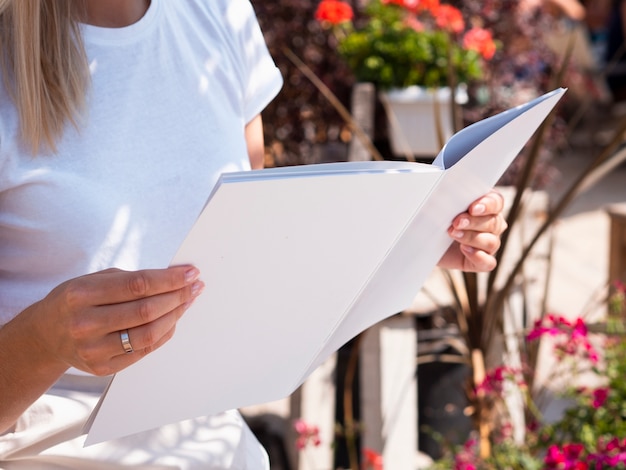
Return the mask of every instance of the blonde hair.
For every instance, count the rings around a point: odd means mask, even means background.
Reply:
[[[54,151],[66,125],[70,123],[77,127],[77,119],[84,105],[89,76],[87,62],[77,20],[76,2],[72,0],[0,0],[0,61],[6,86],[9,90],[19,113],[21,139],[36,154],[42,146]]]

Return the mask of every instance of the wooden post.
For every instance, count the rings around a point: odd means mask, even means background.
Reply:
[[[357,83],[353,86],[351,98],[352,103],[351,108],[351,113],[353,118],[356,122],[371,139],[373,139],[376,96],[374,83]],[[357,137],[353,136],[350,145],[348,159],[350,161],[365,161],[373,159],[370,153]]]
[[[609,263],[609,270],[608,277],[609,283],[618,280],[626,284],[626,204],[616,204],[608,208],[608,212],[610,219]]]
[[[362,439],[362,447],[370,448],[382,454],[385,468],[398,469],[415,468],[418,434],[416,367],[417,347],[417,333],[413,316],[400,314],[391,317],[373,326],[365,333],[361,348],[361,378],[360,391],[361,395]]]
[[[329,469],[333,468],[334,460],[334,449],[332,445],[335,438],[335,388],[334,373],[336,368],[337,354],[333,355],[314,371],[299,389],[300,398],[299,409],[299,415],[294,415],[292,408],[292,420],[300,418],[309,424],[319,427],[320,445],[316,447],[311,445],[306,448],[299,456],[297,470],[306,470]]]

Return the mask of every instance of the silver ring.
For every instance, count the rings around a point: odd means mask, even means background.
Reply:
[[[129,338],[128,329],[124,330],[119,331],[122,345],[124,349],[125,353],[131,353],[134,351]]]

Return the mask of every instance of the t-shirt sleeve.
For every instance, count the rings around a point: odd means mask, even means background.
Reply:
[[[244,75],[242,82],[244,101],[244,117],[246,123],[250,121],[265,108],[278,93],[282,87],[283,79],[281,74],[269,52],[259,25],[252,5],[249,0],[231,0],[228,4],[227,19],[237,38]]]

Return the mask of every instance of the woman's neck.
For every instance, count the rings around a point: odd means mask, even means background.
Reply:
[[[128,26],[140,20],[147,11],[150,4],[150,0],[75,0],[83,3],[83,12],[84,10],[82,21],[88,24],[101,27],[118,28]]]

